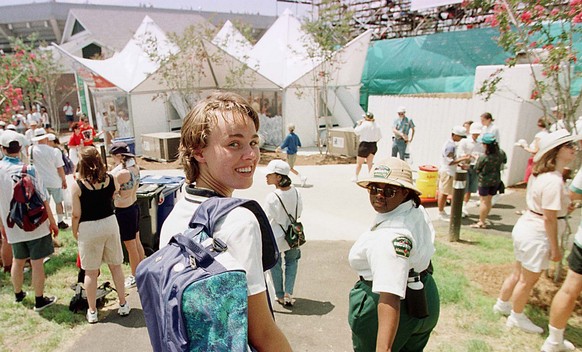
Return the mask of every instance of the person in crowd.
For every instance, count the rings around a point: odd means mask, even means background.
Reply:
[[[46,107],[42,106],[40,110],[41,118],[41,126],[45,128],[46,129],[51,127],[50,120],[50,118],[47,110]]]
[[[478,176],[478,190],[480,198],[479,218],[478,222],[470,225],[471,227],[484,229],[488,227],[486,221],[492,207],[492,197],[503,190],[503,185],[501,179],[501,172],[503,165],[508,161],[505,152],[500,149],[494,135],[490,133],[486,133],[481,139],[484,149],[484,153],[477,160],[475,167],[475,171]]]
[[[69,132],[72,132],[73,130],[74,116],[74,112],[73,108],[68,101],[64,105],[62,110],[65,116],[65,119],[68,124]]]
[[[481,137],[483,137],[486,133],[493,134],[498,144],[500,143],[500,133],[498,128],[493,122],[494,120],[490,112],[486,112],[482,114],[481,114],[480,118],[482,126]]]
[[[356,271],[360,278],[350,293],[349,308],[349,321],[352,332],[353,350],[359,352],[382,351],[422,351],[426,345],[439,317],[440,307],[438,288],[432,276],[431,259],[435,251],[434,243],[435,233],[428,214],[420,203],[420,193],[413,184],[412,170],[406,162],[394,157],[376,165],[369,177],[358,181],[358,185],[368,190],[370,204],[377,213],[372,228],[360,236],[349,251],[349,265]]]
[[[522,148],[526,151],[531,154],[528,160],[527,166],[525,172],[524,178],[524,182],[527,184],[532,171],[533,165],[533,159],[535,155],[539,149],[539,142],[541,138],[549,133],[546,127],[547,127],[546,121],[544,117],[540,117],[537,122],[538,131],[534,137],[533,141],[529,145],[523,140],[515,144]]]
[[[58,225],[59,229],[66,229],[70,226],[64,222],[63,192],[67,189],[67,184],[65,176],[63,159],[60,151],[49,145],[49,137],[44,128],[39,128],[35,130],[35,135],[31,140],[37,143],[29,147],[29,156],[30,160],[35,166],[38,173],[38,177],[42,179],[48,199],[52,198],[55,203]]]
[[[439,219],[443,221],[449,221],[449,215],[445,212],[446,201],[449,194],[452,194],[453,190],[453,181],[457,166],[460,163],[470,159],[470,156],[466,156],[456,157],[456,144],[462,139],[466,137],[466,129],[462,126],[455,126],[451,132],[451,137],[445,143],[442,148],[441,155],[441,164],[439,170],[438,193],[437,203],[439,214]]]
[[[73,122],[71,126],[73,132],[70,136],[67,146],[68,146],[69,156],[72,162],[76,165],[78,164],[79,160],[78,154],[80,150],[84,145],[84,137],[81,131],[81,125],[77,122]]]
[[[468,120],[463,123],[463,127],[465,127],[467,135],[471,134],[470,133],[471,127],[473,123],[473,121],[472,120]]]
[[[31,109],[30,113],[27,116],[27,123],[30,127],[30,124],[34,121],[38,124],[36,125],[43,127],[42,122],[42,116],[40,112],[38,111],[36,106],[33,106]]]
[[[29,128],[25,131],[24,135],[29,144],[32,144],[32,140],[35,134],[35,130],[39,127],[38,124],[38,122],[34,120],[31,120],[29,124]]]
[[[291,248],[285,239],[285,232],[290,224],[289,214],[297,220],[301,215],[303,206],[301,197],[297,189],[293,187],[289,177],[290,167],[287,163],[281,160],[272,160],[265,169],[267,184],[275,186],[276,190],[267,195],[264,208],[277,242],[277,246],[282,254],[279,258],[277,264],[270,270],[275,290],[277,302],[282,305],[290,307],[294,305],[293,291],[298,267],[298,262],[301,257],[301,251],[299,247],[295,248]],[[283,254],[285,265],[284,276],[282,268]]]
[[[301,176],[299,172],[294,168],[297,156],[298,148],[301,147],[301,143],[300,139],[296,133],[295,135],[295,125],[290,123],[287,127],[289,132],[280,146],[276,148],[276,153],[279,153],[282,149],[286,149],[287,156],[286,160],[290,167],[290,171],[294,174],[300,177],[302,187],[304,187],[306,183],[307,179],[305,176]]]
[[[575,235],[574,243],[568,259],[569,267],[565,280],[559,290],[554,297],[551,304],[549,322],[548,326],[549,334],[541,349],[542,352],[574,351],[575,347],[572,343],[564,339],[564,334],[567,322],[576,304],[578,298],[582,292],[582,222],[581,222]],[[579,171],[570,185],[570,197],[573,202],[580,202],[582,199],[582,172]]]
[[[130,288],[136,286],[135,276],[135,272],[138,265],[145,257],[145,253],[139,235],[139,226],[140,210],[137,201],[137,191],[140,181],[140,172],[135,160],[135,155],[131,153],[129,148],[126,143],[120,142],[116,142],[111,147],[109,153],[115,161],[115,167],[111,172],[114,177],[119,189],[114,198],[115,212],[119,227],[122,240],[127,250],[132,274],[126,278],[125,287]]]
[[[562,105],[559,105],[552,107],[551,110],[554,120],[554,122],[550,125],[549,132],[554,132],[561,129],[566,129],[566,122],[564,119],[564,113]]]
[[[362,119],[357,122],[357,126],[354,128],[354,132],[359,136],[359,143],[357,160],[357,164],[353,181],[356,182],[364,161],[366,162],[369,173],[372,169],[374,157],[377,151],[377,143],[382,137],[380,127],[376,124],[373,113],[369,112],[364,114]]]
[[[464,201],[462,209],[462,217],[468,217],[468,206],[472,193],[475,193],[478,189],[478,178],[475,169],[475,165],[478,158],[483,152],[483,148],[481,143],[478,139],[481,132],[481,126],[471,122],[468,133],[470,134],[470,137],[462,139],[458,144],[456,150],[457,158],[462,157],[469,157],[468,159],[458,165],[463,169],[467,171],[466,187],[464,197]]]
[[[71,187],[72,205],[72,229],[73,235],[78,242],[78,248],[82,270],[85,270],[84,287],[87,293],[88,308],[86,316],[89,323],[98,323],[98,313],[96,303],[97,283],[100,265],[104,262],[108,264],[118,296],[119,302],[118,315],[125,316],[130,313],[130,307],[125,297],[124,276],[122,269],[123,257],[119,229],[114,213],[113,198],[116,191],[115,183],[112,175],[108,174],[105,166],[99,153],[95,147],[83,147],[79,153],[79,177]]]
[[[566,225],[564,219],[569,210],[570,198],[564,183],[562,173],[565,167],[576,158],[578,146],[575,140],[580,137],[571,134],[566,130],[559,130],[540,138],[539,149],[534,158],[534,164],[532,174],[528,182],[526,194],[526,202],[529,210],[519,218],[512,232],[514,247],[514,254],[516,259],[512,273],[504,280],[497,301],[493,307],[494,312],[508,316],[506,324],[509,327],[516,327],[526,332],[539,334],[543,333],[543,328],[534,324],[523,312],[531,292],[542,272],[549,268],[549,261],[559,261],[563,257],[558,242],[558,234],[564,230]]]
[[[165,221],[161,230],[160,247],[166,246],[173,235],[183,232],[199,204],[211,196],[231,197],[234,189],[247,189],[252,185],[254,173],[260,157],[258,132],[259,128],[259,117],[250,104],[237,94],[216,92],[198,103],[186,117],[181,132],[180,155],[188,184],[184,190],[184,197],[179,200]],[[247,209],[238,207],[230,212],[218,221],[213,236],[225,242],[231,254],[245,268],[248,290],[248,343],[259,351],[292,351],[289,343],[273,319],[267,298],[261,254],[262,250],[260,226],[255,216]]]
[[[130,137],[133,135],[131,123],[129,116],[125,111],[121,110],[118,111],[117,120],[117,128],[116,137],[119,138],[125,138]]]
[[[83,114],[82,113],[79,121],[79,125],[83,139],[83,145],[86,146],[92,146],[93,144],[93,140],[96,135],[96,132],[89,122],[88,118]]]
[[[396,157],[398,155],[401,160],[405,160],[405,154],[407,145],[411,143],[413,139],[415,131],[415,125],[412,119],[406,116],[406,108],[402,106],[397,109],[398,117],[394,119],[392,126],[393,137],[392,152],[392,157]]]
[[[15,112],[15,113],[12,117],[12,123],[15,127],[15,131],[19,133],[24,134],[25,130],[27,129],[26,118],[24,114],[19,110]]]
[[[17,303],[23,302],[27,294],[23,289],[25,262],[30,259],[32,274],[32,281],[35,297],[34,311],[41,311],[57,302],[57,296],[44,296],[45,280],[45,273],[43,263],[44,259],[54,253],[52,236],[57,236],[59,230],[43,190],[42,180],[37,176],[35,167],[31,165],[27,167],[27,172],[33,180],[35,187],[39,192],[48,214],[48,218],[34,230],[27,232],[17,226],[8,227],[7,220],[13,195],[14,184],[19,180],[24,165],[19,158],[21,149],[24,145],[24,136],[12,131],[5,131],[0,138],[0,143],[4,157],[0,162],[0,214],[2,225],[2,235],[12,247],[13,257],[11,271],[11,276],[15,297]]]

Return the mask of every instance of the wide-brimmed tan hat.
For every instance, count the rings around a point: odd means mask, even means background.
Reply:
[[[367,188],[370,183],[381,183],[393,185],[410,189],[419,195],[422,193],[414,186],[412,176],[412,171],[408,163],[398,158],[393,157],[376,164],[375,164],[369,176],[357,182],[360,187]]]
[[[533,161],[536,162],[540,160],[542,156],[550,151],[556,147],[568,142],[572,141],[576,141],[582,139],[582,135],[573,135],[565,129],[561,129],[545,135],[540,138],[539,143],[539,150],[535,155]]]

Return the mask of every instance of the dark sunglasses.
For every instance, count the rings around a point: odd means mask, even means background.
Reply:
[[[393,198],[396,194],[398,190],[397,189],[389,188],[382,188],[375,186],[368,186],[367,189],[368,189],[370,194],[372,195],[376,195],[380,193],[386,198]]]

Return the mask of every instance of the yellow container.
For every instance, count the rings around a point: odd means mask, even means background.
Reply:
[[[428,165],[423,165],[419,167],[417,180],[416,181],[416,186],[418,190],[422,193],[420,196],[421,199],[430,198],[436,198],[438,182],[438,169],[436,166]]]

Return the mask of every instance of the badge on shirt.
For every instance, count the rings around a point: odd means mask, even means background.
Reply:
[[[409,258],[411,249],[412,249],[412,241],[407,237],[403,236],[399,236],[392,241],[393,245],[396,255],[401,257],[408,258]]]

